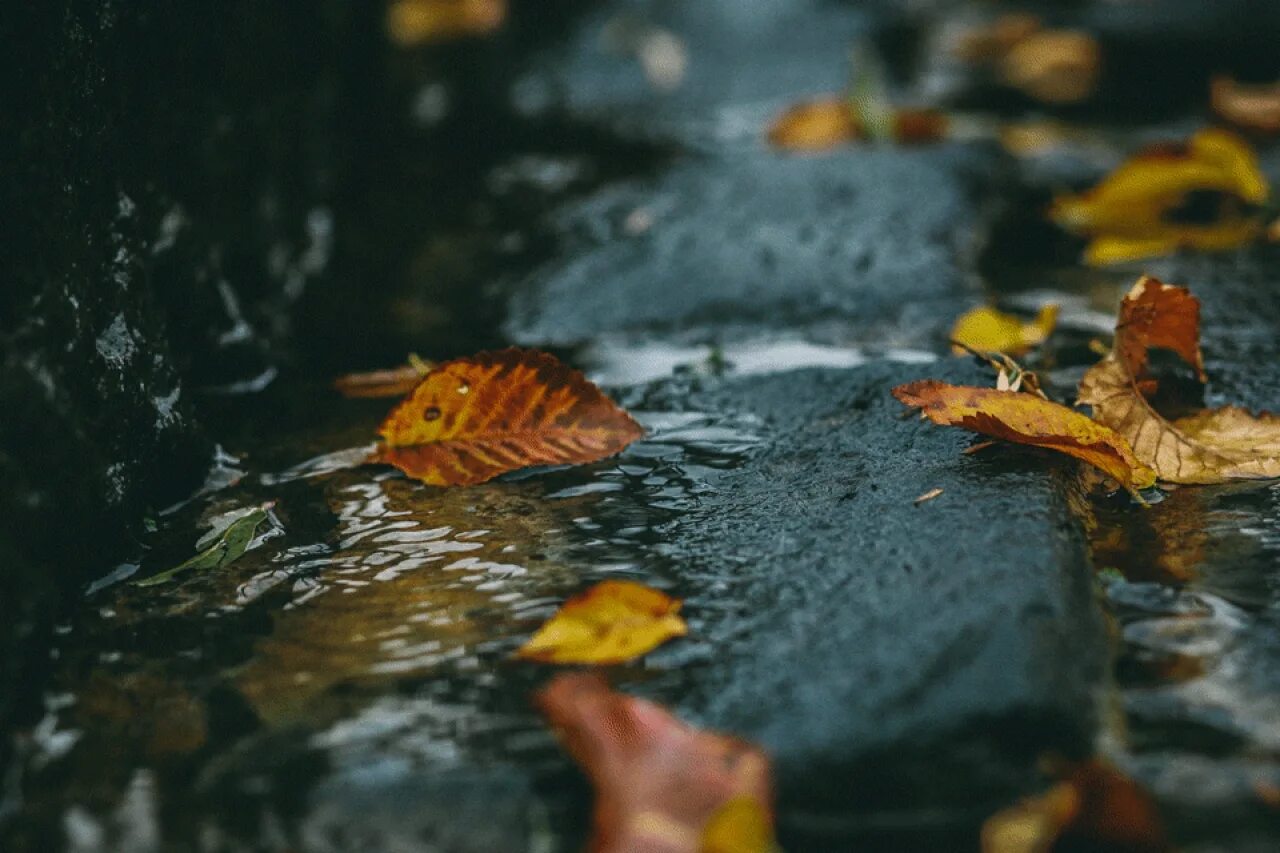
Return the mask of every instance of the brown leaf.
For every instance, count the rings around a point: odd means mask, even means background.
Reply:
[[[1126,440],[1110,429],[1067,407],[1030,394],[966,386],[956,386],[935,380],[922,380],[893,388],[894,396],[908,406],[920,408],[923,415],[938,424],[958,427],[1012,442],[1046,448],[1078,458],[1100,469],[1132,492],[1153,485],[1155,473],[1136,459]]]
[[[431,485],[474,485],[505,472],[536,465],[591,463],[615,454],[644,434],[640,426],[580,373],[543,352],[510,348],[446,362],[433,369],[388,416],[379,430],[384,443],[370,460],[394,465],[409,475]]]
[[[1267,84],[1244,84],[1225,76],[1218,76],[1212,79],[1210,92],[1212,109],[1220,116],[1235,125],[1268,134],[1280,133],[1280,82]]]
[[[1128,439],[1136,456],[1156,471],[1161,481],[1184,484],[1211,484],[1230,480],[1280,477],[1280,417],[1266,412],[1256,416],[1235,406],[1209,410],[1174,421],[1166,420],[1150,403],[1145,392],[1155,384],[1147,369],[1149,348],[1160,347],[1175,352],[1204,378],[1203,362],[1199,346],[1199,302],[1186,290],[1143,276],[1121,303],[1113,352],[1087,372],[1080,383],[1079,401],[1092,406],[1094,419],[1111,427]]]
[[[432,368],[431,364],[422,360],[415,355],[410,355],[408,363],[395,368],[346,374],[334,380],[334,388],[346,398],[375,398],[404,396],[413,390]]]
[[[1043,102],[1060,104],[1080,102],[1092,95],[1097,85],[1101,63],[1101,50],[1094,36],[1084,32],[1067,30],[1044,30],[1032,33],[1014,43],[1000,61],[999,70],[1006,83]]]
[[[551,663],[610,664],[623,662],[645,654],[670,639],[685,635],[688,628],[678,613],[682,603],[662,592],[632,581],[606,580],[568,601],[517,653],[517,657]]]
[[[1093,759],[1075,765],[1064,780],[1042,795],[1027,799],[988,818],[982,827],[981,846],[983,853],[1047,853],[1059,849],[1091,849],[1113,851],[1117,853],[1167,853],[1171,848],[1157,809],[1148,794],[1132,780],[1100,760]]]
[[[589,849],[598,853],[701,853],[704,841],[738,835],[768,846],[740,848],[736,853],[765,853],[772,848],[771,832],[761,835],[758,827],[740,826],[733,832],[723,824],[727,808],[732,821],[756,821],[763,814],[766,828],[772,823],[772,792],[768,760],[759,749],[735,738],[690,728],[658,705],[611,690],[600,675],[581,673],[559,675],[534,698],[570,753],[591,780],[596,792],[593,837]]]

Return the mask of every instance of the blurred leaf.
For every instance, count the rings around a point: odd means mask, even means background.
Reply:
[[[1101,49],[1096,39],[1087,32],[1067,30],[1042,30],[1017,39],[999,61],[999,72],[1005,82],[1039,101],[1055,104],[1067,104],[1083,101],[1092,95],[1097,86],[1101,63]]]
[[[484,35],[496,30],[504,21],[507,11],[507,0],[393,0],[387,11],[387,31],[392,41],[402,46],[411,46],[449,40],[467,36]]]
[[[567,749],[590,779],[596,791],[593,837],[589,848],[597,853],[652,851],[656,853],[729,853],[766,853],[772,849],[772,794],[768,760],[759,749],[740,740],[687,726],[657,704],[612,691],[600,675],[580,673],[559,675],[538,693],[535,700]],[[724,848],[725,843],[740,843],[746,846]]]
[[[433,369],[388,416],[379,430],[383,443],[370,461],[392,464],[410,476],[432,485],[474,485],[506,472],[535,465],[584,464],[616,454],[643,434],[642,428],[583,375],[543,352],[510,348],[446,362]]]
[[[1021,355],[1044,342],[1055,327],[1059,310],[1056,304],[1044,305],[1034,321],[1026,321],[988,306],[975,308],[958,318],[951,332],[951,340],[958,345],[952,348],[956,355],[960,355],[969,350],[1005,353],[1016,356]]]
[[[1244,84],[1226,76],[1215,76],[1211,83],[1210,93],[1212,108],[1218,115],[1237,126],[1268,134],[1280,133],[1280,82],[1265,84]]]
[[[608,664],[623,662],[645,654],[669,639],[685,635],[688,628],[678,614],[682,602],[659,591],[631,581],[607,580],[569,601],[517,652],[518,657],[550,663]]]
[[[421,359],[415,354],[410,354],[408,361],[405,365],[389,369],[346,374],[334,380],[334,387],[344,396],[350,398],[374,398],[404,396],[413,390],[431,370],[434,365]]]

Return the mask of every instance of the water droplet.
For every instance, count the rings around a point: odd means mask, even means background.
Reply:
[[[461,382],[457,390],[458,393],[464,395],[470,392],[470,385],[466,382]]]
[[[433,421],[441,417],[441,410],[435,406],[431,406],[426,408],[423,415],[425,420],[429,421]]]

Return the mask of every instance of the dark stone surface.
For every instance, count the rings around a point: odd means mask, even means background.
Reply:
[[[690,401],[698,409],[754,415],[764,422],[768,444],[744,466],[724,474],[699,507],[668,529],[665,540],[694,589],[709,576],[724,581],[697,631],[715,650],[679,706],[701,722],[757,740],[772,753],[780,781],[783,820],[797,850],[871,831],[858,815],[902,811],[903,823],[925,833],[951,821],[960,826],[1035,781],[1035,758],[1043,751],[1088,752],[1108,655],[1082,535],[1067,510],[1065,465],[1046,454],[1006,448],[966,457],[970,434],[900,417],[904,409],[889,393],[894,384],[925,376],[985,383],[983,372],[958,362],[920,367],[877,363],[851,370],[811,370],[736,380]],[[913,500],[934,487],[944,494],[917,507]]]

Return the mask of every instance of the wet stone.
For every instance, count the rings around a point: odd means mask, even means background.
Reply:
[[[961,364],[910,366],[876,363],[852,370],[812,370],[736,380],[694,399],[694,405],[754,415],[765,425],[766,444],[747,464],[723,474],[694,510],[668,526],[664,536],[689,598],[693,635],[710,646],[704,665],[675,704],[698,721],[758,741],[772,754],[779,779],[784,838],[802,850],[864,834],[896,812],[916,832],[972,832],[974,819],[1034,781],[1035,759],[1045,749],[1075,754],[1090,749],[1096,697],[1109,661],[1083,540],[1068,511],[1063,464],[1040,453],[1003,448],[962,456],[973,437],[901,416],[903,408],[888,393],[895,384],[926,376],[985,384],[980,370]],[[917,496],[941,488],[939,497],[916,506]]]

